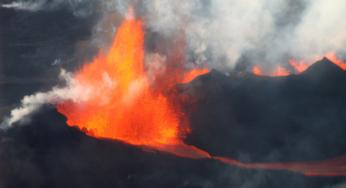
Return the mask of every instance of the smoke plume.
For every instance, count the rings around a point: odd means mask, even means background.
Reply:
[[[5,120],[2,124],[2,128],[6,128],[10,126],[15,122],[25,122],[29,120],[30,114],[34,112],[40,108],[43,104],[50,103],[57,103],[55,102],[70,100],[74,102],[82,103],[86,101],[92,101],[96,99],[102,99],[100,105],[106,104],[109,100],[108,96],[110,95],[112,90],[117,84],[116,80],[112,80],[106,72],[102,75],[103,79],[102,82],[98,83],[98,87],[97,88],[93,85],[83,83],[73,78],[73,74],[62,69],[59,78],[67,83],[65,87],[60,87],[56,86],[49,91],[45,93],[41,92],[28,96],[24,97],[21,102],[22,106],[11,111],[11,117],[5,119]]]
[[[76,16],[85,16],[97,11],[103,12],[104,16],[99,22],[103,22],[116,12],[125,15],[129,6],[134,5],[136,14],[146,18],[146,25],[148,30],[170,37],[182,32],[186,36],[189,61],[198,64],[206,63],[209,67],[221,70],[234,68],[236,64],[245,60],[252,65],[256,64],[273,68],[279,65],[287,65],[289,57],[300,60],[314,60],[315,56],[320,56],[330,51],[341,56],[345,54],[346,36],[344,32],[346,28],[346,17],[342,16],[346,9],[346,3],[341,0],[328,1],[318,0],[262,0],[254,1],[250,0],[238,1],[207,0],[175,1],[147,0],[143,1],[133,0],[106,0],[98,2],[97,6],[90,1],[66,1],[56,0],[49,2],[41,0],[22,1],[22,0],[1,6],[33,11],[42,10],[53,10],[60,6],[69,6]],[[100,45],[100,39],[97,46],[105,46],[106,40]],[[112,27],[112,34],[116,31],[116,27]],[[103,27],[97,27],[100,32]]]
[[[157,33],[161,36],[172,40],[179,35],[183,34],[186,39],[187,54],[186,59],[187,63],[205,64],[210,68],[214,68],[222,71],[233,69],[238,63],[244,63],[248,65],[247,70],[251,70],[254,64],[269,69],[288,65],[288,58],[307,61],[313,61],[316,55],[320,56],[330,51],[341,57],[345,56],[346,38],[346,18],[343,14],[346,10],[346,3],[341,0],[326,1],[320,0],[245,0],[241,1],[233,0],[228,1],[218,0],[192,0],[188,1],[178,0],[174,1],[148,0],[141,1],[135,0],[105,0],[101,1],[79,0],[66,1],[60,0],[47,1],[41,0],[20,0],[0,6],[7,8],[12,8],[30,11],[53,11],[62,7],[68,7],[76,17],[84,18],[97,13],[102,15],[93,30],[90,43],[95,46],[99,46],[106,52],[119,25],[124,18],[129,6],[134,6],[136,16],[145,18],[147,31]],[[49,93],[39,93],[25,97],[22,101],[23,107],[13,110],[11,116],[6,122],[10,124],[24,117],[43,103],[52,102],[57,99],[68,100],[89,100],[89,93],[96,90],[86,85],[81,85],[74,80],[70,74],[63,71],[60,76],[68,83],[66,88],[53,88]],[[115,86],[117,81],[111,80],[104,74],[104,81],[101,85],[106,88]],[[163,39],[161,46],[167,45]]]
[[[148,0],[143,5],[147,20],[147,26],[154,31],[167,34],[180,30],[184,30],[187,40],[187,45],[190,52],[191,59],[197,64],[206,63],[209,67],[221,70],[225,68],[231,69],[243,59],[247,59],[249,63],[275,67],[282,64],[287,64],[289,58],[295,58],[301,60],[313,60],[316,55],[321,55],[330,51],[340,54],[345,52],[346,37],[345,32],[346,17],[341,16],[346,9],[346,3],[339,0],[334,1],[290,0],[264,0],[254,1],[250,0],[240,1],[233,0],[229,1],[215,0],[211,1],[205,0],[183,1],[170,1]]]

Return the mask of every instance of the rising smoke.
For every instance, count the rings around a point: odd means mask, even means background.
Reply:
[[[60,73],[59,78],[66,83],[66,87],[55,87],[51,90],[45,93],[41,92],[28,96],[24,97],[21,102],[22,106],[11,111],[11,118],[5,118],[5,120],[2,124],[2,128],[6,128],[11,126],[15,122],[26,122],[30,120],[30,114],[38,110],[43,104],[52,103],[69,100],[76,102],[82,103],[86,101],[92,101],[96,99],[102,99],[102,103],[98,105],[102,105],[107,103],[112,90],[117,85],[117,81],[110,78],[106,71],[102,76],[103,80],[99,83],[97,88],[93,85],[83,83],[73,78],[73,74],[62,69]]]
[[[148,0],[143,2],[140,10],[147,20],[147,26],[150,30],[170,36],[174,33],[184,31],[190,56],[189,60],[198,64],[207,63],[208,67],[221,70],[234,68],[236,64],[245,58],[251,64],[257,64],[268,67],[275,67],[279,65],[287,65],[289,58],[308,61],[313,61],[316,55],[321,55],[330,51],[340,55],[345,52],[346,36],[344,32],[346,28],[346,18],[342,16],[346,9],[346,3],[340,0],[331,1],[315,0],[261,0],[257,1],[249,0],[239,1],[207,0],[177,1]],[[122,8],[119,12],[126,12]]]
[[[104,0],[100,1],[82,0],[55,0],[51,1],[39,0],[21,0],[6,4],[2,4],[3,8],[12,8],[30,11],[53,11],[63,7],[68,7],[76,17],[87,17],[97,12],[101,12],[102,16],[93,29],[92,45],[99,46],[106,51],[110,44],[119,24],[130,6],[134,6],[136,15],[145,18],[148,32],[155,32],[166,38],[173,38],[182,34],[186,37],[187,63],[205,64],[210,68],[221,70],[229,70],[234,68],[238,62],[248,64],[247,70],[251,70],[253,65],[259,65],[268,69],[274,68],[278,65],[286,66],[289,58],[307,61],[313,61],[316,55],[320,56],[325,53],[331,51],[340,56],[344,56],[346,44],[346,18],[343,14],[346,10],[346,3],[341,0],[326,1],[322,0],[232,0],[228,1],[218,0],[192,0],[188,1],[180,0],[173,1],[151,0]],[[38,93],[34,95],[24,97],[21,108],[13,110],[10,118],[6,120],[7,125],[18,120],[38,108],[37,104],[51,102],[58,98],[76,100],[88,100],[88,90],[93,90],[87,86],[75,87],[72,77],[65,77],[69,74],[63,74],[68,87],[63,89],[55,88],[47,93]],[[104,87],[113,87],[115,82],[110,82],[105,75]]]
[[[224,68],[231,69],[238,63],[245,59],[248,63],[275,68],[278,65],[287,65],[289,58],[310,61],[314,60],[316,55],[322,55],[327,52],[331,51],[341,56],[345,53],[346,39],[346,17],[342,15],[346,9],[346,3],[341,0],[326,1],[322,0],[245,0],[241,1],[233,0],[228,1],[218,0],[195,0],[187,1],[179,0],[175,1],[147,0],[142,1],[134,0],[103,0],[96,4],[88,0],[72,0],[68,1],[56,0],[51,1],[37,0],[24,1],[20,0],[9,4],[1,5],[4,7],[21,9],[33,11],[44,10],[53,10],[63,6],[69,6],[76,16],[82,17],[98,11],[103,12],[104,16],[100,23],[116,12],[125,15],[130,5],[134,6],[137,14],[145,18],[147,29],[161,34],[168,37],[183,31],[187,39],[188,60],[198,64],[207,63],[208,67],[223,70]],[[97,28],[100,32],[105,29],[101,27]],[[112,28],[114,33],[116,28]],[[104,43],[110,40],[105,40]]]

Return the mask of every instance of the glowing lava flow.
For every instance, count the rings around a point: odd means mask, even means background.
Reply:
[[[329,175],[333,174],[342,175],[346,174],[344,165],[346,160],[335,160],[331,162],[325,161],[313,163],[283,163],[261,164],[244,164],[228,158],[220,157],[212,157],[206,152],[183,143],[182,139],[189,130],[187,126],[181,126],[180,118],[184,119],[184,114],[177,104],[168,97],[166,91],[175,84],[189,82],[196,76],[208,72],[208,69],[200,69],[189,72],[183,69],[183,63],[179,60],[179,56],[175,58],[175,62],[163,71],[159,70],[157,74],[154,73],[155,67],[144,67],[143,61],[144,57],[143,45],[144,39],[144,31],[141,20],[137,20],[130,14],[118,30],[117,34],[109,53],[105,56],[101,53],[93,62],[83,66],[81,70],[74,74],[74,78],[77,85],[88,86],[99,89],[86,91],[83,100],[77,101],[60,101],[56,106],[59,112],[68,117],[67,124],[71,126],[77,126],[90,136],[117,139],[135,145],[151,147],[183,157],[196,158],[213,158],[230,164],[248,168],[280,169],[301,172],[307,175]],[[286,74],[283,70],[279,69],[278,74]],[[174,90],[171,95],[175,94]]]

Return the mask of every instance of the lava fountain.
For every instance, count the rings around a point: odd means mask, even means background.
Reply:
[[[87,134],[91,136],[117,139],[135,145],[144,145],[162,149],[167,145],[167,150],[172,151],[176,148],[183,151],[185,146],[181,141],[183,136],[188,131],[188,127],[179,126],[180,120],[184,115],[178,106],[170,99],[162,94],[170,87],[178,83],[189,82],[196,76],[210,71],[206,68],[189,71],[184,70],[179,64],[175,66],[171,66],[165,69],[156,70],[155,64],[144,67],[144,52],[143,48],[144,36],[143,20],[136,20],[133,15],[133,11],[131,8],[126,19],[119,28],[114,41],[110,50],[106,56],[101,52],[92,63],[88,63],[82,67],[82,69],[74,74],[74,78],[79,84],[95,86],[98,91],[92,91],[90,99],[86,102],[81,103],[69,101],[60,102],[56,106],[59,112],[63,114],[68,118],[67,124],[71,126],[76,125]],[[96,87],[104,82],[108,82],[107,87]]]
[[[75,101],[70,100],[57,102],[56,107],[60,113],[66,115],[68,126],[77,126],[87,134],[91,136],[121,140],[132,145],[151,147],[180,156],[192,158],[210,158],[219,160],[226,163],[247,168],[281,169],[299,172],[309,175],[346,175],[344,168],[345,160],[337,158],[338,163],[328,161],[304,163],[280,163],[258,164],[244,164],[228,158],[211,156],[206,152],[192,146],[186,145],[183,141],[185,134],[189,132],[189,127],[182,122],[185,116],[180,106],[173,101],[176,94],[174,84],[188,82],[198,75],[210,72],[207,68],[197,68],[191,71],[187,71],[178,49],[175,57],[170,59],[171,63],[169,65],[164,62],[155,62],[145,67],[144,58],[145,54],[143,49],[144,35],[143,20],[138,20],[134,18],[131,7],[126,19],[119,28],[114,41],[109,52],[106,56],[101,52],[94,58],[93,62],[85,64],[82,68],[73,75],[75,82],[83,86],[92,86],[98,89],[84,91],[89,98]],[[284,70],[278,69],[278,74],[285,75]],[[157,66],[157,63],[162,63],[168,67]],[[184,43],[177,47],[184,49]]]

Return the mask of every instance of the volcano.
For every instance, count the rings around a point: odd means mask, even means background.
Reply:
[[[31,113],[0,131],[0,187],[151,187],[274,187],[344,187],[346,174],[345,117],[345,87],[343,81],[346,77],[345,64],[332,54],[316,62],[293,66],[297,71],[286,71],[282,66],[268,76],[264,75],[258,67],[254,73],[236,71],[222,72],[194,64],[190,67],[184,66],[188,57],[185,48],[187,42],[184,35],[174,38],[173,46],[164,45],[169,53],[160,54],[164,49],[151,49],[150,39],[156,33],[145,28],[145,19],[135,18],[132,7],[123,19],[119,14],[114,16],[118,22],[115,38],[109,51],[90,47],[84,40],[91,37],[90,31],[97,19],[91,16],[86,19],[78,18],[69,11],[24,12],[0,7],[0,14],[5,18],[0,33],[6,35],[0,45],[4,62],[0,85],[0,113],[5,120],[11,109],[27,114],[30,99],[40,102]],[[56,76],[61,69],[56,64],[68,70],[61,73],[67,83],[58,82]],[[44,27],[46,22],[55,23],[54,27]],[[19,101],[24,96],[23,105],[19,107]],[[79,52],[74,50],[77,40]]]
[[[211,155],[233,158],[243,163],[268,163],[298,161],[312,161],[325,160],[345,153],[345,139],[343,135],[345,128],[344,93],[346,89],[343,82],[334,82],[346,78],[346,72],[327,59],[317,62],[300,74],[281,77],[271,77],[235,72],[229,76],[215,70],[197,77],[188,83],[176,85],[177,96],[191,123],[191,131],[184,140],[186,144],[194,146],[207,152]],[[343,182],[344,177],[309,177],[297,172],[282,170],[251,169],[223,163],[216,159],[194,159],[181,157],[150,147],[133,145],[118,140],[88,136],[76,126],[68,126],[66,122],[67,118],[50,105],[46,105],[33,115],[28,125],[16,125],[1,134],[1,169],[2,187],[149,187],[238,187],[246,184],[255,187],[322,187]]]

